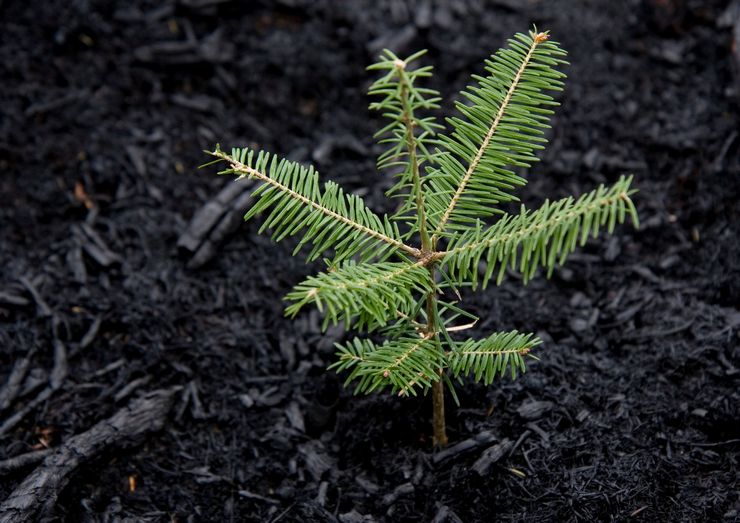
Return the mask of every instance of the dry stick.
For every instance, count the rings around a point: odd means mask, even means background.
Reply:
[[[73,348],[70,353],[70,358],[74,358],[76,356],[82,351],[92,344],[96,337],[102,324],[102,316],[96,316],[93,322],[76,347]]]
[[[54,339],[53,343],[54,349],[54,365],[49,378],[50,388],[54,391],[60,389],[67,376],[69,371],[69,367],[66,346],[58,339]]]
[[[45,301],[31,280],[22,276],[19,280],[32,296],[37,306],[37,314],[42,317],[51,319],[53,339],[54,359],[54,365],[49,377],[49,384],[32,400],[16,413],[5,420],[0,427],[0,437],[11,430],[30,412],[50,397],[52,393],[60,389],[68,374],[68,359],[66,347],[58,337],[58,330],[61,320]],[[0,411],[11,406],[19,391],[20,383],[26,373],[30,360],[34,353],[35,349],[31,349],[24,359],[15,365],[6,385],[0,393]]]
[[[18,279],[21,283],[31,295],[37,307],[37,315],[44,317],[48,317],[52,315],[52,311],[51,309],[40,294],[31,280],[24,276]]]
[[[147,384],[150,380],[152,376],[144,376],[140,378],[135,379],[130,382],[115,394],[114,399],[115,402],[118,402],[124,399],[128,396],[132,394],[135,390],[143,385]]]
[[[16,426],[27,414],[35,409],[39,405],[51,397],[53,390],[50,386],[47,386],[32,400],[27,403],[24,407],[8,418],[0,426],[0,437],[2,437]]]
[[[34,399],[27,403],[24,407],[8,418],[0,426],[0,437],[4,435],[15,427],[28,413],[32,411],[39,405],[48,399],[56,391],[60,389],[64,382],[68,373],[68,364],[66,347],[60,340],[56,339],[53,341],[54,349],[54,365],[49,378],[49,383]]]
[[[0,521],[7,523],[34,521],[51,515],[60,492],[70,480],[72,474],[79,466],[100,454],[113,445],[129,446],[134,439],[146,433],[159,430],[163,427],[173,403],[174,396],[181,387],[174,387],[169,389],[160,389],[132,402],[108,419],[100,422],[84,433],[74,436],[44,459],[43,463],[16,488],[0,507]]]

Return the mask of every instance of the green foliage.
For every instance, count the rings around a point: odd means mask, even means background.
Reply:
[[[433,116],[419,117],[419,111],[427,111],[439,108],[440,95],[438,91],[417,86],[417,80],[431,76],[432,67],[427,66],[409,70],[409,66],[427,52],[422,50],[403,60],[386,49],[381,55],[379,62],[369,66],[368,70],[387,71],[370,86],[368,95],[384,97],[379,101],[370,104],[370,109],[381,112],[390,122],[373,135],[387,148],[379,157],[377,164],[378,169],[392,170],[397,179],[393,186],[386,192],[387,196],[403,198],[403,203],[395,215],[396,218],[413,220],[414,224],[409,231],[418,231],[421,226],[418,210],[418,203],[423,196],[419,176],[419,172],[423,165],[434,160],[430,149],[436,132],[442,128]]]
[[[495,333],[482,340],[468,340],[456,343],[447,355],[447,360],[450,371],[454,377],[473,374],[475,381],[481,381],[488,386],[492,383],[497,373],[502,377],[509,367],[512,379],[516,378],[517,370],[525,373],[525,365],[524,358],[534,346],[538,345],[542,342],[531,334],[522,334],[517,331]]]
[[[479,263],[484,260],[487,266],[482,280],[484,289],[493,274],[497,273],[497,285],[503,280],[505,269],[509,267],[522,273],[525,283],[531,279],[539,267],[546,266],[548,278],[556,265],[562,265],[570,252],[587,241],[590,232],[595,238],[605,225],[611,234],[617,222],[623,223],[628,213],[634,223],[638,223],[637,213],[629,197],[634,191],[630,189],[631,177],[623,177],[609,189],[603,186],[576,199],[570,197],[554,202],[546,202],[540,209],[531,212],[523,208],[518,215],[505,214],[491,227],[485,228],[479,223],[452,239],[442,265],[447,268],[453,281],[469,281],[477,287]]]
[[[510,191],[525,184],[526,180],[513,171],[513,167],[528,167],[537,160],[533,153],[546,142],[543,130],[549,126],[550,107],[558,105],[545,91],[558,91],[562,89],[564,74],[554,67],[566,63],[560,58],[565,55],[556,42],[545,40],[535,42],[547,36],[533,32],[528,35],[520,34],[509,40],[509,48],[499,50],[486,64],[487,76],[472,76],[478,82],[461,93],[469,103],[457,102],[456,105],[462,116],[446,119],[453,132],[440,138],[442,153],[438,155],[437,165],[427,169],[431,188],[427,200],[427,214],[436,236],[442,235],[447,227],[465,231],[480,218],[503,212],[495,205],[516,199]]]
[[[579,197],[544,203],[538,210],[508,214],[498,204],[516,200],[513,190],[526,184],[519,170],[537,160],[535,152],[545,145],[544,133],[556,103],[549,93],[563,89],[564,52],[547,34],[534,31],[516,36],[486,63],[487,76],[474,76],[475,83],[461,93],[466,101],[456,103],[460,115],[447,119],[450,130],[446,135],[429,111],[439,109],[439,93],[417,85],[431,74],[431,67],[415,67],[423,51],[403,60],[387,50],[370,69],[382,73],[369,90],[377,100],[369,106],[390,121],[376,135],[385,149],[378,159],[378,168],[390,171],[397,179],[387,194],[402,201],[393,217],[375,215],[356,195],[348,194],[331,181],[321,186],[315,169],[249,149],[234,149],[229,155],[217,148],[211,155],[229,165],[223,172],[257,180],[256,202],[245,218],[264,215],[260,232],[270,228],[276,242],[292,235],[301,238],[294,255],[306,247],[308,261],[327,256],[328,270],[301,282],[287,296],[286,314],[293,316],[313,304],[324,314],[324,328],[337,322],[385,336],[385,342],[358,338],[337,348],[338,361],[329,367],[345,373],[359,394],[387,390],[403,396],[416,394],[467,377],[489,385],[497,376],[525,372],[525,359],[540,342],[535,336],[514,331],[495,333],[484,339],[456,341],[458,333],[474,325],[476,318],[443,297],[463,286],[486,286],[495,274],[499,285],[507,269],[520,271],[527,283],[541,266],[549,274],[579,245],[606,228],[608,232],[629,219],[637,227],[637,213],[631,200],[631,177],[623,177],[610,187],[602,186]]]
[[[407,316],[411,314],[416,304],[416,293],[427,294],[434,291],[434,284],[431,280],[429,272],[421,263],[398,263],[384,262],[356,264],[352,261],[347,261],[339,268],[310,277],[296,286],[285,298],[293,302],[286,310],[287,315],[294,316],[307,304],[312,303],[325,313],[324,328],[331,322],[335,324],[339,321],[344,321],[349,325],[356,323],[355,328],[372,330],[376,327],[385,325],[391,320],[398,318],[399,313]]]
[[[443,367],[443,355],[438,342],[430,337],[410,334],[377,345],[370,340],[355,339],[344,346],[338,345],[339,361],[331,366],[339,371],[350,370],[345,386],[356,380],[356,393],[368,393],[388,388],[400,395],[417,395],[417,388],[426,388],[439,378],[439,372]]]
[[[227,156],[218,149],[212,154],[219,158],[228,159],[230,168],[220,174],[235,174],[240,177],[254,178],[263,183],[254,191],[256,202],[247,214],[245,221],[261,213],[267,214],[259,233],[269,228],[273,230],[272,238],[276,241],[301,233],[302,238],[294,253],[298,252],[302,246],[309,244],[313,247],[306,257],[309,261],[317,259],[327,251],[334,250],[334,264],[358,254],[363,260],[373,257],[382,258],[401,249],[414,251],[402,244],[397,226],[393,225],[387,217],[381,218],[368,209],[361,198],[352,194],[346,194],[341,187],[330,181],[325,183],[322,192],[318,174],[315,170],[261,151],[256,156],[251,149],[232,149],[232,154]]]

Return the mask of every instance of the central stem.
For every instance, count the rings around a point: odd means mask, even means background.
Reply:
[[[405,126],[405,138],[409,156],[409,161],[411,172],[421,243],[421,257],[427,256],[434,252],[435,243],[428,233],[419,163],[415,130],[416,125],[412,106],[409,99],[410,83],[405,71],[405,62],[399,60],[396,66],[401,86],[401,101],[403,109],[402,120]],[[444,407],[444,389],[442,381],[444,370],[440,368],[439,379],[432,384],[433,411],[433,438],[435,446],[443,447],[447,445],[446,425]],[[426,334],[431,335],[438,344],[438,331],[436,323],[437,311],[437,299],[433,290],[426,297],[426,309],[427,323],[425,327]],[[427,266],[430,276],[430,280],[434,283],[436,275],[436,260],[432,260]]]
[[[432,383],[433,413],[433,441],[435,446],[443,447],[447,445],[448,441],[446,430],[445,410],[444,401],[444,388],[442,380],[444,370],[440,368],[439,375],[439,379]],[[436,296],[432,293],[428,293],[426,300],[427,324],[426,328],[428,332],[436,332]],[[436,269],[434,263],[428,267],[432,281],[434,281]],[[435,339],[439,336],[435,333]]]

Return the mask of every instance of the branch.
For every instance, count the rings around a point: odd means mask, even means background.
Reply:
[[[497,374],[502,376],[510,367],[512,379],[516,378],[517,369],[525,373],[524,357],[534,347],[541,344],[541,340],[531,334],[522,334],[516,331],[494,333],[487,338],[480,340],[469,340],[457,343],[446,355],[449,367],[454,377],[463,376],[473,374],[475,381],[483,381],[486,385],[490,385]]]
[[[431,280],[423,262],[410,263],[406,262],[396,263],[385,262],[369,264],[358,264],[348,261],[339,268],[313,276],[296,286],[286,299],[293,302],[286,310],[286,315],[295,316],[306,304],[313,303],[325,314],[324,330],[330,322],[336,323],[343,319],[349,326],[357,318],[357,328],[366,327],[371,330],[397,318],[399,314],[406,315],[411,314],[415,304],[414,291],[425,293],[434,292],[434,284]]]
[[[259,153],[255,167],[251,166],[254,151],[236,150],[230,156],[218,149],[207,153],[230,164],[230,172],[243,176],[258,179],[281,196],[276,196],[262,187],[255,192],[261,199],[247,215],[247,219],[271,206],[277,207],[264,226],[277,226],[276,239],[279,240],[306,227],[308,232],[301,245],[314,239],[317,244],[309,256],[309,260],[315,259],[327,248],[333,247],[342,249],[338,259],[345,259],[361,251],[365,243],[355,242],[339,233],[331,234],[326,222],[316,219],[317,214],[328,218],[345,231],[349,229],[415,257],[421,257],[421,251],[405,244],[397,238],[394,230],[387,220],[385,226],[377,216],[367,209],[359,197],[344,194],[335,184],[327,183],[323,196],[318,187],[318,179],[313,169],[306,169],[293,162],[279,161],[267,154]],[[305,207],[301,211],[290,203],[297,202]]]
[[[444,255],[441,265],[448,266],[451,277],[459,282],[471,280],[475,288],[477,284],[479,262],[484,259],[487,265],[483,280],[484,289],[494,271],[498,267],[497,285],[501,283],[506,267],[518,268],[524,276],[525,282],[532,278],[539,266],[547,266],[549,277],[556,264],[563,264],[567,256],[578,244],[583,245],[590,235],[597,236],[600,228],[606,225],[611,233],[617,223],[624,223],[628,214],[636,228],[639,222],[634,205],[629,196],[636,191],[630,189],[631,177],[622,178],[609,189],[603,186],[575,200],[571,197],[551,203],[546,201],[543,207],[533,212],[525,211],[518,215],[506,215],[494,225],[485,230],[478,228],[465,233],[450,243],[450,248]]]
[[[437,340],[433,339],[436,334],[425,334],[421,337],[409,334],[396,340],[388,341],[377,347],[372,341],[356,339],[346,346],[337,345],[339,358],[338,362],[329,367],[338,371],[351,370],[345,385],[355,380],[358,382],[354,393],[371,393],[389,387],[396,393],[417,395],[417,387],[427,388],[440,379],[438,374],[442,367],[442,355]]]
[[[378,169],[401,168],[395,175],[399,180],[386,192],[389,197],[399,194],[404,198],[404,202],[394,216],[394,220],[414,217],[418,225],[415,229],[421,233],[423,245],[429,242],[420,174],[420,168],[424,163],[433,161],[433,156],[428,149],[428,144],[434,136],[437,130],[442,128],[433,117],[418,117],[417,112],[426,111],[439,108],[440,94],[433,89],[421,88],[415,85],[418,80],[431,76],[431,67],[410,68],[411,64],[427,52],[420,51],[403,60],[388,50],[384,50],[378,62],[367,68],[371,70],[388,71],[373,83],[368,91],[370,95],[383,96],[382,100],[371,104],[370,109],[379,111],[392,121],[375,134],[375,138],[381,138],[380,143],[389,147],[378,159]]]
[[[414,109],[410,99],[410,93],[412,85],[405,71],[406,63],[402,61],[397,66],[400,85],[401,83],[401,104],[403,109],[402,120],[405,130],[404,135],[409,157],[409,170],[410,168],[413,187],[412,194],[415,200],[418,228],[421,236],[423,249],[427,249],[431,246],[427,231],[427,220],[425,215],[424,202],[424,198],[419,168],[420,164],[417,154],[417,150],[420,142],[415,135],[415,127],[418,125],[414,117]]]
[[[468,182],[478,166],[479,162],[499,124],[519,83],[522,74],[530,62],[533,53],[540,40],[537,39],[533,39],[532,44],[520,66],[513,80],[487,133],[475,156],[469,165],[464,177],[460,183],[436,229],[432,239],[435,241],[443,230],[460,197],[467,186]]]
[[[566,53],[554,42],[548,41],[548,34],[532,31],[528,35],[519,34],[509,41],[509,48],[498,51],[486,64],[489,77],[474,76],[478,83],[470,86],[461,94],[469,100],[469,106],[459,101],[456,106],[465,118],[448,118],[453,130],[450,135],[440,137],[439,143],[445,149],[437,155],[437,168],[429,170],[429,214],[434,227],[432,242],[433,248],[449,225],[464,229],[474,223],[476,219],[502,212],[495,207],[498,203],[517,199],[508,192],[515,187],[523,185],[527,182],[513,172],[512,167],[527,167],[537,159],[533,151],[542,148],[544,129],[548,127],[549,117],[553,112],[546,107],[558,104],[544,91],[561,90],[564,75],[554,67],[565,62],[559,58]]]

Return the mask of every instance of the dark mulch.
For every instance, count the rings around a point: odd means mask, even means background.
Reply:
[[[63,0],[34,3],[4,0],[0,5],[0,348],[0,367],[6,380],[0,460],[60,446],[119,412],[137,397],[162,388],[178,392],[163,429],[107,447],[72,470],[50,519],[74,521],[451,521],[729,521],[738,519],[740,268],[740,127],[732,42],[736,13],[719,1],[556,2],[383,0],[246,2],[198,0],[124,2]],[[317,314],[303,314],[295,323],[283,318],[280,296],[314,268],[290,257],[291,243],[274,245],[251,223],[228,235],[234,210],[245,203],[226,199],[211,209],[223,225],[196,261],[181,239],[193,215],[231,181],[196,168],[214,143],[255,145],[308,162],[386,211],[382,192],[390,182],[374,172],[376,117],[366,111],[367,65],[384,45],[406,53],[425,46],[438,73],[434,84],[449,96],[460,89],[485,56],[533,22],[552,31],[570,52],[569,83],[542,162],[533,169],[523,199],[532,205],[635,173],[642,227],[592,241],[549,281],[540,277],[524,288],[514,275],[503,286],[465,299],[465,305],[483,318],[476,334],[514,327],[537,332],[546,342],[528,373],[518,381],[461,390],[461,408],[448,407],[452,448],[438,455],[431,448],[429,399],[353,398],[325,368],[342,331],[321,334]],[[2,470],[0,500],[7,498],[48,452]]]

